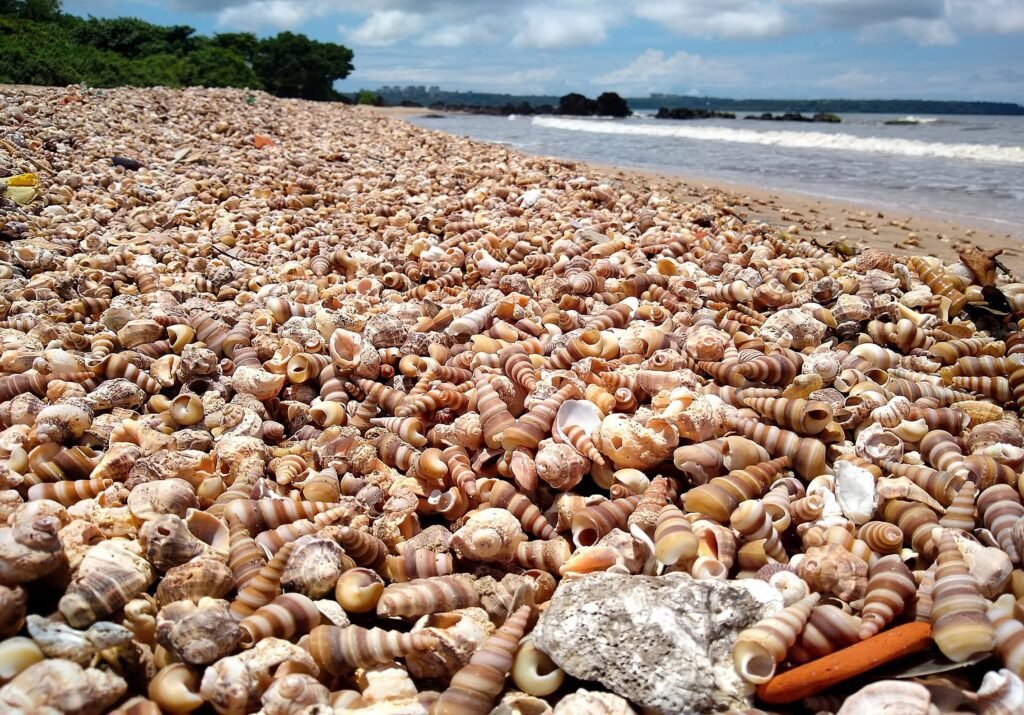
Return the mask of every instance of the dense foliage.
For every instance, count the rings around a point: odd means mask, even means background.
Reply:
[[[62,13],[60,0],[0,0],[0,83],[59,85],[83,83],[93,87],[132,86],[169,86],[244,87],[266,90],[278,96],[324,100],[340,98],[332,83],[347,76],[352,69],[352,51],[341,45],[314,41],[302,35],[287,32],[261,39],[250,33],[229,33],[205,37],[186,26],[160,26],[133,18],[85,19]]]

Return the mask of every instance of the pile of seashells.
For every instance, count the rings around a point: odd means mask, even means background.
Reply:
[[[599,571],[649,575],[682,570],[699,579],[763,579],[780,589],[787,608],[737,637],[735,668],[752,685],[913,620],[931,624],[929,647],[954,664],[994,654],[980,669],[949,672],[962,712],[1011,713],[1024,685],[1024,503],[1024,441],[1017,409],[1024,403],[1024,291],[1003,285],[1010,314],[986,308],[990,290],[969,266],[870,250],[842,259],[779,227],[744,222],[716,194],[683,206],[650,190],[603,183],[571,163],[529,157],[347,108],[224,90],[68,90],[0,90],[0,175],[38,173],[40,194],[32,204],[0,206],[0,488],[0,707],[4,712],[229,713],[547,713],[595,712],[565,696],[562,673],[527,636],[560,581]],[[929,680],[856,694],[877,711],[900,697],[928,711]],[[140,162],[137,172],[111,162],[117,155]]]

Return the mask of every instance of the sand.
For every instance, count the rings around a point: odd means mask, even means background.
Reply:
[[[920,214],[911,214],[850,202],[843,202],[761,186],[745,185],[599,164],[575,162],[589,174],[598,174],[633,190],[652,190],[667,194],[681,203],[693,203],[710,194],[718,194],[722,202],[734,207],[743,220],[760,220],[773,225],[791,227],[792,231],[825,246],[834,242],[843,243],[854,249],[879,248],[901,255],[930,255],[948,262],[957,260],[957,249],[962,245],[973,244],[983,249],[1005,248],[1000,260],[1012,273],[1003,277],[1013,282],[1024,280],[1024,236],[995,230],[990,226]],[[445,114],[424,108],[394,107],[361,107],[365,110],[402,120],[426,114]]]

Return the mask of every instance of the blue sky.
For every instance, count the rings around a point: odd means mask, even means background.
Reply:
[[[343,43],[355,51],[355,70],[339,87],[344,91],[398,84],[438,85],[443,88],[560,95],[572,90],[594,95],[607,90],[634,97],[659,92],[740,97],[845,97],[979,99],[1024,102],[1024,0],[525,0],[521,2],[478,0],[64,0],[65,11],[83,15],[110,16],[129,15],[164,24],[188,24],[205,33],[247,30],[264,36],[288,29],[322,40]]]

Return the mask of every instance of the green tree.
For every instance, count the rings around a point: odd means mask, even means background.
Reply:
[[[244,32],[239,33],[223,33],[215,35],[211,41],[214,46],[235,52],[239,55],[247,62],[251,64],[253,60],[256,50],[259,45],[259,41],[254,33]]]
[[[182,60],[181,84],[192,86],[219,87],[239,87],[258,88],[262,86],[259,79],[240,54],[223,47],[207,46],[189,53]]]
[[[346,47],[332,43],[323,43],[289,32],[283,32],[272,38],[266,38],[259,43],[253,59],[253,68],[267,90],[278,96],[322,100],[335,98],[334,82],[347,76],[352,69],[352,52]]]
[[[88,18],[77,31],[79,41],[102,50],[109,50],[129,58],[133,58],[165,53],[174,54],[183,54],[195,48],[197,41],[191,37],[196,30],[187,26],[176,26],[164,27],[133,18],[118,18],[110,19]]]
[[[0,15],[13,15],[28,20],[42,22],[60,20],[62,7],[60,0],[0,0]]]
[[[358,92],[356,99],[356,103],[362,105],[370,105],[377,106],[382,104],[381,96],[372,91],[363,89]]]

